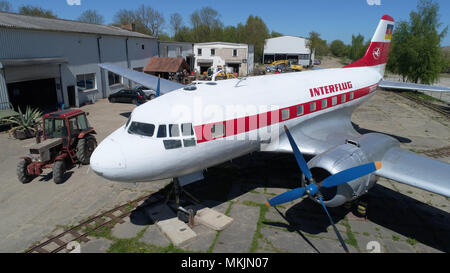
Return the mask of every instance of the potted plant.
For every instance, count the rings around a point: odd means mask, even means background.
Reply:
[[[9,130],[9,133],[13,135],[17,139],[24,139],[34,137],[42,115],[42,112],[37,109],[33,109],[28,106],[26,109],[25,113],[22,113],[21,108],[18,109],[19,115],[3,119],[6,122],[13,124],[13,128]]]

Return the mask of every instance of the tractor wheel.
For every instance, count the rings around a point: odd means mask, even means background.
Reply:
[[[78,140],[77,149],[76,154],[79,161],[84,165],[86,165],[90,163],[90,158],[97,145],[96,139],[93,135],[89,135],[84,138]]]
[[[20,160],[17,166],[17,175],[20,182],[24,184],[28,183],[32,180],[33,176],[28,173],[28,171],[27,167],[30,163],[30,161],[28,160],[23,159],[21,160]]]
[[[63,182],[64,174],[66,170],[65,161],[63,160],[59,160],[55,162],[53,168],[53,177],[55,184],[59,184]]]

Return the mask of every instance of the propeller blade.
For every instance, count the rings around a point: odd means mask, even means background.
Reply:
[[[319,196],[319,199],[329,219],[330,223],[331,223],[336,234],[340,242],[346,253],[349,253],[349,251],[343,239],[335,225],[324,203],[322,197]]]
[[[301,197],[305,194],[306,189],[302,187],[303,188],[297,188],[286,192],[277,196],[266,202],[266,205],[270,207],[271,206],[273,206],[289,202],[297,199]]]
[[[295,142],[286,125],[285,124],[284,128],[288,138],[291,146],[293,150],[295,157],[300,168],[303,173],[309,179],[313,178],[310,170],[304,158]]]
[[[356,179],[367,175],[381,168],[382,164],[378,160],[377,162],[373,162],[365,164],[345,170],[328,177],[322,181],[322,186],[328,188],[346,183]]]
[[[156,93],[155,97],[159,97],[160,95],[160,77],[158,77],[158,80]]]

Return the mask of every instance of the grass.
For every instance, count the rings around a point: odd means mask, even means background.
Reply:
[[[259,247],[258,240],[260,239],[264,239],[264,237],[261,232],[261,227],[264,225],[263,222],[268,220],[264,217],[267,212],[269,208],[264,204],[260,204],[253,201],[243,201],[243,204],[249,206],[258,207],[260,208],[260,212],[255,233],[254,234],[249,252],[252,253],[256,252],[256,251]]]
[[[417,240],[411,238],[407,238],[409,239],[406,239],[406,242],[411,245],[414,246],[416,243],[417,245]]]
[[[399,236],[394,234],[393,236],[392,234],[392,240],[395,241],[399,241],[400,239],[400,237]]]
[[[434,97],[428,95],[420,92],[410,91],[404,91],[403,93],[417,98],[420,99],[431,102],[436,102],[447,103],[443,101]]]
[[[345,226],[346,230],[346,232],[348,239],[344,241],[346,242],[346,243],[355,247],[358,251],[358,252],[362,252],[361,251],[359,247],[355,236],[351,229],[351,227],[348,221],[347,217],[346,217],[342,220],[342,224]]]
[[[221,233],[221,231],[218,231],[214,240],[210,247],[208,248],[207,253],[212,253],[212,252],[214,248],[217,243],[219,237]],[[235,202],[231,201],[230,200],[229,205],[226,210],[225,213],[226,216],[229,216],[231,209],[234,203]]]

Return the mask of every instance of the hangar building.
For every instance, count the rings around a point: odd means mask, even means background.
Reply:
[[[137,70],[142,70],[151,58],[158,55],[158,40],[150,36],[112,26],[91,24],[74,21],[26,16],[17,14],[0,12],[0,109],[8,109],[11,103],[14,108],[27,106],[38,107],[44,111],[51,111],[62,105],[78,107],[86,103],[93,102],[97,99],[106,97],[131,82],[125,81],[119,76],[99,68],[97,64],[107,62]]]
[[[266,39],[265,42],[263,57],[263,64],[269,64],[277,60],[291,60],[303,66],[310,66],[314,58],[314,49],[311,55],[311,50],[306,46],[308,39],[302,37],[290,36],[282,36],[274,38]]]

